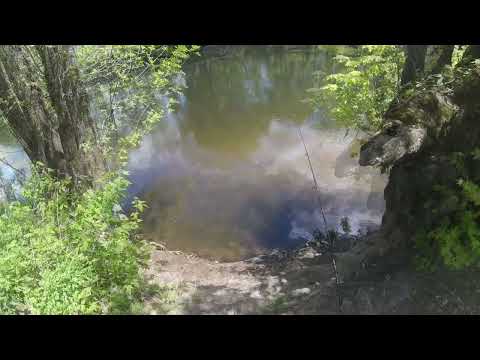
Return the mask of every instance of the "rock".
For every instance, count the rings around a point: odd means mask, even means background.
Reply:
[[[292,291],[292,295],[296,297],[299,296],[303,295],[307,295],[311,293],[311,290],[308,288],[302,288],[300,289],[296,289]]]
[[[300,259],[313,259],[317,254],[317,252],[313,249],[309,247],[307,248],[299,249],[297,257]]]
[[[286,284],[288,281],[285,279],[283,278],[280,280],[282,284]]]
[[[260,292],[259,290],[256,290],[251,293],[250,292],[250,297],[254,299],[263,299],[263,297]]]
[[[359,163],[362,166],[378,166],[389,167],[406,155],[416,153],[435,142],[440,134],[444,125],[452,121],[458,108],[447,95],[437,90],[430,89],[424,91],[416,90],[410,95],[407,90],[398,97],[396,102],[392,103],[385,114],[382,129],[361,147]]]

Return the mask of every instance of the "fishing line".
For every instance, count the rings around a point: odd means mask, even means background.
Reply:
[[[314,184],[314,188],[317,194],[316,198],[321,211],[322,217],[324,222],[325,232],[329,231],[328,230],[328,227],[326,219],[323,208],[321,204],[320,198],[319,189],[317,181],[313,167],[311,161],[308,150],[301,131],[301,129],[298,125],[297,130],[305,150],[305,154],[307,158],[309,166],[312,176]]]
[[[325,228],[325,232],[327,239],[330,237],[328,231],[328,227],[326,219],[323,208],[321,204],[318,184],[313,167],[311,161],[309,153],[301,131],[301,127],[297,125],[297,130],[304,147],[309,166],[312,176],[314,184],[314,188],[317,194],[316,198],[321,212],[324,223]],[[341,283],[339,280],[337,268],[335,258],[335,257],[332,253],[332,264],[335,276],[336,284],[336,293],[338,301],[337,302],[337,308],[338,312],[341,312],[341,307],[343,300],[341,295],[339,289]],[[333,236],[330,240],[330,246],[333,247]]]

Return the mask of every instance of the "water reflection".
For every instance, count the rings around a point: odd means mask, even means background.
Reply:
[[[374,196],[382,193],[385,179],[372,169],[359,169],[354,160],[340,156],[352,140],[343,130],[334,128],[329,120],[324,118],[320,112],[314,113],[301,101],[305,96],[305,90],[312,86],[312,72],[329,67],[328,56],[310,51],[294,52],[247,48],[226,58],[203,59],[190,65],[186,70],[187,88],[176,113],[171,115],[156,132],[145,138],[141,148],[131,154],[130,165],[132,185],[129,196],[139,196],[148,201],[150,207],[144,217],[144,231],[152,240],[166,242],[170,248],[196,252],[201,255],[233,260],[270,248],[295,246],[309,237],[314,228],[322,226],[321,216],[313,201],[312,179],[296,127],[301,125],[305,140],[310,151],[321,193],[321,199],[329,225],[336,226],[342,216],[349,216],[354,231],[364,228],[367,223],[379,223],[383,206],[382,197]],[[342,177],[335,176],[335,169],[343,166],[350,167],[354,170]],[[370,194],[374,183],[375,195]]]
[[[6,127],[0,125],[0,203],[9,200],[13,199],[14,195],[20,193],[20,184],[19,180],[29,176],[30,172],[30,161],[20,145],[15,140]]]
[[[268,131],[270,121],[275,117],[302,122],[310,115],[311,110],[301,102],[305,95],[305,90],[313,85],[312,72],[317,68],[322,66],[321,57],[315,56],[314,52],[291,53],[287,52],[276,52],[259,49],[250,49],[250,52],[243,53],[230,57],[226,60],[220,59],[205,60],[188,67],[185,96],[188,100],[181,117],[180,128],[183,134],[191,134],[199,145],[209,149],[232,154],[236,157],[245,155],[256,148],[258,139]],[[238,135],[242,137],[241,141],[232,138]]]

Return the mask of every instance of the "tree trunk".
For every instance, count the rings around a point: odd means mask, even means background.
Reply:
[[[407,55],[401,78],[401,86],[405,85],[408,83],[413,82],[423,77],[425,65],[425,61],[427,48],[427,45],[406,45],[406,51]]]
[[[445,66],[451,65],[452,60],[452,56],[454,49],[454,45],[432,45],[430,48],[430,54],[427,55],[427,61],[429,68],[425,73],[432,74],[437,74],[441,73]]]
[[[37,46],[33,48],[29,46],[0,46],[0,108],[13,132],[32,162],[40,161],[50,168],[55,170],[59,177],[70,176],[76,182],[81,179],[91,180],[102,168],[96,143],[95,127],[88,110],[88,100],[79,77],[79,73],[74,63],[70,46]],[[92,148],[86,150],[83,146],[88,145]]]

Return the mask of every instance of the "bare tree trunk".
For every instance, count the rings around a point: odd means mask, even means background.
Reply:
[[[429,64],[429,68],[427,73],[432,74],[437,74],[441,73],[445,66],[451,65],[452,61],[452,56],[454,49],[454,45],[431,45],[431,55],[428,60]]]
[[[38,46],[34,48],[27,46],[0,46],[0,108],[18,140],[22,145],[32,162],[40,161],[50,168],[54,169],[59,177],[70,176],[76,181],[80,179],[92,179],[102,168],[96,145],[96,136],[94,124],[89,115],[87,97],[80,80],[78,70],[73,62],[73,55],[69,46]],[[84,148],[88,143],[90,150]]]
[[[401,86],[405,85],[408,83],[413,82],[423,77],[425,65],[425,61],[427,49],[427,45],[406,45],[406,51],[407,55],[401,79]]]

